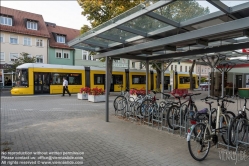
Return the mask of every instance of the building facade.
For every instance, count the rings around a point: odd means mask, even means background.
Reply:
[[[49,35],[44,21],[42,15],[27,12],[13,9],[0,6],[0,12],[1,48],[0,85],[1,86],[13,86],[14,77],[13,72],[9,72],[8,68],[11,68],[12,63],[17,60],[17,58],[21,56],[21,53],[28,53],[30,57],[35,57],[37,63],[47,63],[48,48],[48,41]]]

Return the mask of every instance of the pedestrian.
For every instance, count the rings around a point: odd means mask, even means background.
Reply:
[[[65,92],[66,90],[69,95],[70,97],[71,95],[71,94],[68,89],[68,82],[64,76],[63,79],[63,92],[62,96],[66,95],[65,94]]]

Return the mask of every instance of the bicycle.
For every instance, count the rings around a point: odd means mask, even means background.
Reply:
[[[196,95],[200,95],[202,93],[198,93],[194,94],[186,94],[182,96],[185,97],[189,96],[189,97],[186,101],[182,102],[181,102],[180,98],[181,98],[180,96],[176,96],[176,98],[180,101],[172,105],[169,109],[167,113],[167,122],[169,127],[174,130],[178,130],[184,121],[188,110],[193,110],[193,108],[195,112],[197,112],[197,108],[194,101],[193,102],[192,96]],[[187,103],[188,101],[188,104],[184,104]]]
[[[188,149],[191,155],[195,160],[200,161],[204,160],[207,156],[209,152],[211,141],[216,145],[218,142],[218,133],[224,134],[224,130],[227,131],[228,127],[228,119],[227,115],[223,114],[221,110],[220,100],[225,100],[225,99],[217,97],[218,98],[207,97],[207,99],[212,99],[217,101],[217,105],[216,126],[213,130],[210,124],[209,119],[207,119],[208,109],[204,109],[206,110],[202,112],[198,112],[194,114],[193,114],[190,121],[192,125],[188,130],[187,140],[188,144]],[[196,143],[197,148],[192,148],[192,144],[193,144]],[[233,101],[227,100],[227,102],[231,103],[235,103]],[[209,116],[211,116],[211,113],[209,109]],[[224,124],[224,120],[225,122],[225,127]]]
[[[229,137],[228,135],[229,141],[229,145],[234,146],[236,146],[236,143],[242,141],[244,139],[246,132],[246,127],[248,127],[249,121],[248,117],[247,116],[246,110],[249,111],[248,107],[247,109],[246,107],[247,101],[248,98],[244,98],[243,97],[244,101],[243,109],[238,111],[238,115],[232,120],[229,129]],[[236,137],[236,133],[237,129],[238,131],[237,140]],[[240,98],[242,98],[241,96]]]

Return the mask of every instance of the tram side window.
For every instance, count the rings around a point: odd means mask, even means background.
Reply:
[[[52,77],[52,84],[55,85],[62,85],[63,81],[63,77],[67,77],[67,74],[63,73],[51,73]]]
[[[104,84],[105,79],[105,75],[103,74],[94,74],[94,84],[96,85],[100,84]]]
[[[132,84],[146,84],[146,76],[142,75],[132,75]]]
[[[82,85],[81,76],[81,74],[77,73],[71,73],[70,75],[69,73],[68,84],[71,85]]]
[[[16,72],[16,77],[17,77],[16,81],[17,79],[17,84],[15,85],[20,86],[28,86],[28,69],[20,69],[19,71],[19,68]]]
[[[180,76],[179,78],[180,80],[180,84],[189,84],[190,80],[190,78],[188,77],[184,77]]]
[[[184,77],[180,76],[179,78],[180,80],[180,84],[189,84],[190,82],[190,77]],[[195,77],[193,77],[193,83],[195,83]]]
[[[114,84],[123,84],[123,76],[121,75],[113,75],[114,80]]]

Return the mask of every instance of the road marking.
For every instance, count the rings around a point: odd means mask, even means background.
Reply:
[[[11,110],[18,110],[16,109],[8,109]]]

